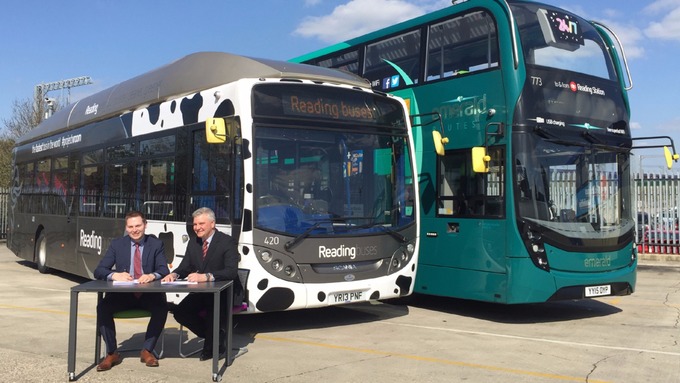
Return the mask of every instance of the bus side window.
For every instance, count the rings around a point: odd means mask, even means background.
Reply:
[[[472,169],[471,151],[467,149],[452,151],[448,151],[444,157],[440,157],[437,197],[438,201],[438,215],[443,216],[476,217],[489,217],[498,218],[504,216],[504,207],[503,200],[505,186],[504,177],[503,149],[490,147],[488,152],[491,157],[489,173],[475,173]]]
[[[232,167],[233,159],[230,143],[212,144],[207,143],[204,130],[199,130],[194,133],[193,177],[191,194],[192,202],[191,211],[201,207],[210,207],[215,213],[218,223],[232,223],[231,209],[232,197],[231,183],[234,176]]]
[[[366,47],[366,53],[364,61],[364,72],[363,77],[369,79],[374,89],[385,91],[402,88],[407,85],[418,83],[420,68],[420,30],[415,30],[410,32],[371,44]]]
[[[320,60],[313,65],[323,66],[322,67],[338,69],[342,71],[351,72],[349,73],[359,74],[359,61],[358,63],[359,54],[357,49],[353,49],[353,50],[328,57]]]
[[[168,220],[175,220],[175,213],[176,199],[184,196],[177,197],[174,190],[175,168],[175,162],[174,157],[168,157],[144,161],[140,167],[140,181],[141,189],[137,194],[141,201],[141,209],[149,219]]]
[[[83,167],[82,172],[80,203],[80,214],[84,216],[99,216],[101,194],[98,190],[103,183],[103,170],[101,166],[90,166],[86,167]]]
[[[477,11],[466,15],[458,17],[430,26],[428,35],[426,80],[431,81],[453,76],[462,75],[475,71],[482,70],[498,66],[499,58],[496,27],[494,21],[487,12]]]
[[[27,163],[21,166],[19,170],[20,174],[19,173],[20,182],[17,184],[21,186],[21,193],[18,200],[19,211],[27,213],[31,212],[32,200],[32,196],[34,192],[34,181],[35,165],[32,161],[31,163]]]
[[[105,151],[107,163],[105,168],[104,187],[104,216],[111,217],[123,217],[127,211],[134,209],[138,209],[135,198],[136,168],[135,157],[136,159],[136,143],[132,142],[109,147]]]

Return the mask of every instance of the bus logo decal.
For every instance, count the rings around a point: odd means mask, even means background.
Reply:
[[[95,234],[97,233],[93,230],[91,234],[85,234],[84,230],[80,229],[80,247],[88,248],[97,250],[97,254],[101,256],[102,244],[102,237]]]
[[[610,255],[606,255],[602,257],[589,257],[585,259],[584,260],[584,267],[587,268],[610,267],[611,265],[611,257]]]
[[[94,114],[96,115],[97,114],[98,106],[100,106],[96,103],[95,102],[92,106],[88,105],[86,108],[85,114],[87,115]]]
[[[568,18],[561,19],[563,18],[557,18],[556,16],[555,20],[559,23],[558,29],[562,32],[566,32],[570,34],[578,34],[578,25],[576,22],[566,19]]]

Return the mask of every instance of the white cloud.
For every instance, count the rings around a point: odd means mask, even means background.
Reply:
[[[680,129],[680,118],[673,118],[669,120],[661,123],[660,123],[657,129],[664,134],[669,134],[677,136]]]
[[[676,8],[680,5],[680,0],[657,0],[652,3],[644,8],[645,11],[649,13],[656,13],[665,11]]]
[[[611,29],[618,37],[621,40],[627,59],[644,57],[645,53],[644,47],[643,45],[645,40],[642,32],[639,28],[629,24],[622,24],[614,21],[606,20],[601,22]]]
[[[634,121],[631,121],[630,124],[630,129],[633,130],[637,130],[642,129],[642,125],[638,122]]]
[[[664,15],[660,21],[650,22],[648,26],[644,31],[645,35],[651,38],[656,38],[664,40],[675,40],[680,41],[680,0],[658,0],[645,8],[645,12]]]
[[[365,34],[387,26],[419,16],[432,10],[433,7],[441,7],[448,2],[439,1],[419,2],[419,4],[403,0],[351,0],[345,4],[337,6],[329,15],[307,17],[297,28],[293,33],[301,36],[317,38],[326,43],[335,43]]]

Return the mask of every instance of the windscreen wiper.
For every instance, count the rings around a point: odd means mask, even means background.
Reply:
[[[305,231],[294,238],[290,240],[284,244],[284,247],[286,251],[290,251],[290,249],[296,245],[302,240],[309,236],[310,233],[314,230],[319,227],[321,223],[326,222],[330,222],[330,219],[329,221],[323,220],[325,221],[319,221],[315,223]]]
[[[337,216],[327,219],[322,219],[313,224],[313,225],[297,236],[284,244],[284,248],[288,251],[302,240],[306,238],[310,235],[312,231],[316,229],[323,223],[335,223],[342,222],[346,223],[350,220],[367,219],[372,219],[372,217],[365,217],[343,216]]]
[[[352,228],[357,229],[364,229],[377,227],[381,229],[383,231],[388,234],[401,243],[403,243],[407,242],[407,239],[402,235],[396,231],[382,225],[381,223],[377,222],[372,222],[367,224],[354,227]]]
[[[583,142],[571,141],[562,139],[558,136],[539,127],[534,128],[534,133],[535,133],[543,138],[548,142],[567,146],[588,147],[595,147],[621,153],[628,153],[629,149],[611,145],[606,143],[588,131],[584,131],[582,135],[592,145],[587,145]]]

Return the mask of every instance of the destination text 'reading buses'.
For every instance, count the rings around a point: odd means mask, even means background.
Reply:
[[[526,1],[470,0],[291,60],[343,70],[368,78],[373,88],[405,98],[412,114],[421,197],[421,244],[415,292],[493,302],[520,303],[630,294],[635,290],[637,260],[634,239],[630,169],[632,142],[629,121],[630,110],[626,91],[632,86],[621,45],[613,32],[599,23],[589,22],[569,12],[548,5]]]
[[[112,239],[124,234],[124,213],[136,208],[148,216],[147,232],[163,239],[171,268],[179,265],[189,239],[193,236],[191,213],[204,205],[215,211],[218,229],[237,238],[241,259],[239,267],[250,271],[246,287],[250,313],[313,307],[410,295],[415,281],[418,240],[418,189],[414,179],[415,158],[406,106],[400,98],[374,92],[361,77],[326,68],[209,52],[194,54],[86,98],[58,112],[19,140],[15,149],[11,225],[7,245],[17,256],[36,263],[41,273],[53,268],[90,278]]]

